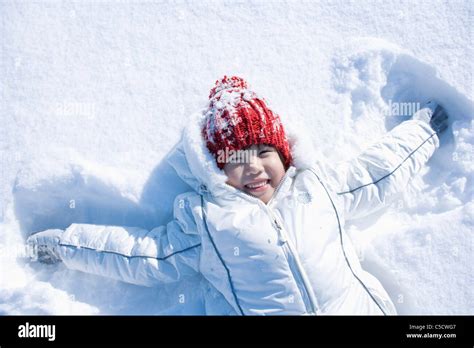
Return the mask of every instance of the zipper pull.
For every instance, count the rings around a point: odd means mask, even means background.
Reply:
[[[280,244],[283,244],[287,241],[284,235],[283,236],[282,228],[276,219],[274,219],[274,222],[276,227],[278,231],[278,240]]]

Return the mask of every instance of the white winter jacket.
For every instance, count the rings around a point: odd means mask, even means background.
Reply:
[[[226,176],[217,167],[214,159],[207,150],[201,136],[198,122],[187,127],[180,142],[171,153],[168,160],[180,177],[195,190],[179,195],[174,203],[174,220],[150,231],[138,228],[73,224],[64,233],[60,242],[60,252],[63,262],[70,268],[114,278],[130,283],[157,287],[165,283],[176,282],[199,273],[204,277],[198,290],[205,302],[206,314],[269,315],[333,314],[395,314],[394,306],[379,281],[362,269],[352,243],[344,231],[344,221],[365,216],[384,206],[390,198],[405,187],[409,180],[425,163],[439,145],[438,137],[430,126],[420,121],[412,120],[402,123],[352,161],[331,166],[311,160],[302,140],[287,129],[295,165],[289,168],[270,202],[266,205],[261,201],[226,184]]]

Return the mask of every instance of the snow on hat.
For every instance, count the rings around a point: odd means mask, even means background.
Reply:
[[[234,76],[230,77],[224,76],[221,80],[217,80],[214,88],[210,91],[208,108],[204,111],[205,115],[204,124],[202,128],[202,134],[206,142],[207,147],[216,159],[217,165],[222,170],[226,162],[217,160],[221,152],[242,150],[252,145],[267,144],[276,148],[281,155],[285,168],[288,168],[292,160],[288,141],[279,116],[270,110],[263,99],[254,92],[248,89],[247,83],[244,79]]]

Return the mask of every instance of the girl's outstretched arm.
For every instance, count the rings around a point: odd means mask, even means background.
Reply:
[[[60,230],[49,230],[37,233],[29,237],[27,242],[35,248],[39,260],[47,263],[62,261],[68,268],[111,278],[138,285],[151,286],[178,281],[183,277],[195,274],[198,270],[200,246],[200,237],[192,220],[184,213],[180,216],[175,214],[175,219],[164,226],[158,227],[150,231],[141,228],[84,224],[73,224],[64,231]]]
[[[410,180],[425,164],[439,146],[438,133],[447,128],[447,117],[443,109],[433,104],[427,106],[417,112],[412,119],[404,122],[389,132],[378,142],[368,148],[356,158],[347,162],[342,162],[332,167],[327,170],[327,179],[333,184],[333,188],[342,202],[346,220],[365,216],[381,208],[405,188]],[[440,129],[433,121],[433,114],[441,125]]]

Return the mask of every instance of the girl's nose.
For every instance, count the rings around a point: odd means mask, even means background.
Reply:
[[[248,170],[249,174],[256,174],[260,173],[263,169],[263,167],[261,161],[258,157],[259,156],[250,156],[250,158],[248,164]]]

